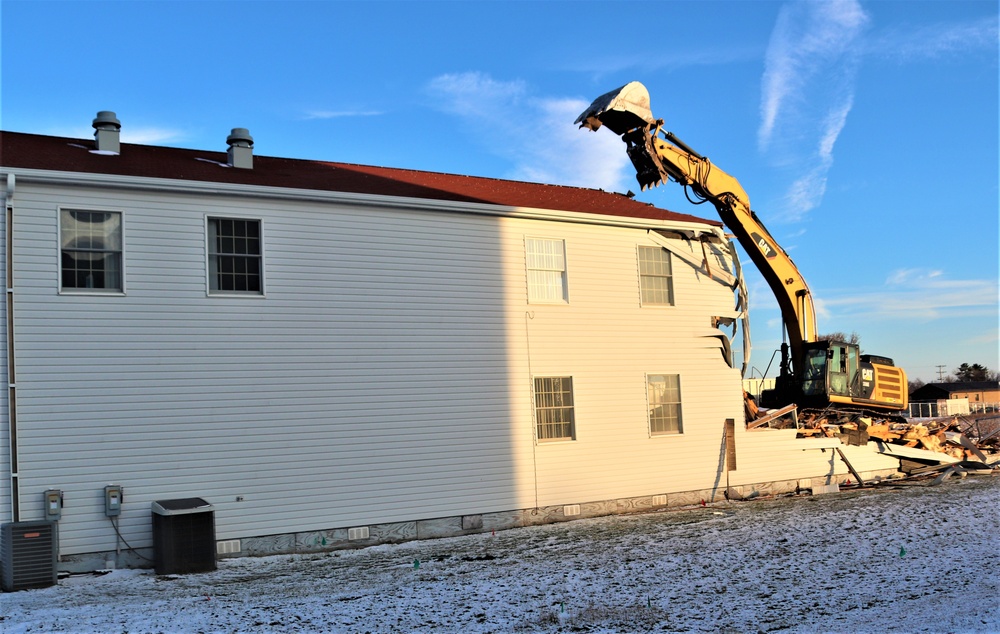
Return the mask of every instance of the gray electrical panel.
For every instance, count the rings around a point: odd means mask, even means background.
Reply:
[[[60,520],[64,502],[63,491],[55,489],[49,489],[43,493],[45,520],[56,521]]]
[[[104,488],[105,494],[105,506],[106,516],[111,517],[115,517],[121,515],[121,507],[123,500],[123,487],[120,485],[109,485]]]
[[[48,587],[57,584],[57,545],[55,523],[51,521],[31,521],[25,522],[4,523],[0,528],[0,588],[7,592],[27,589]]]

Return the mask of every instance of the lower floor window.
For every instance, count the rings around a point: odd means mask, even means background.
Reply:
[[[537,437],[540,442],[562,440],[575,440],[575,424],[572,377],[540,377],[534,379]]]
[[[682,422],[680,380],[679,375],[673,374],[652,374],[647,376],[647,384],[649,415],[649,425],[651,435],[679,434],[683,432]]]

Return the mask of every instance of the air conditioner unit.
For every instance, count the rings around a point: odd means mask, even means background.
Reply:
[[[57,584],[57,544],[55,523],[50,521],[8,522],[0,526],[0,588],[7,592],[27,589],[48,587]]]
[[[217,548],[215,536],[214,507],[202,498],[185,498],[152,502],[152,514],[155,572],[160,575],[216,571]]]

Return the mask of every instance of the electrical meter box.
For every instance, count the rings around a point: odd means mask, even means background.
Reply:
[[[61,519],[61,514],[64,500],[63,491],[56,489],[48,489],[43,493],[44,503],[44,519],[48,521],[57,521]]]
[[[123,500],[123,487],[119,485],[109,485],[104,488],[105,494],[105,508],[107,517],[114,517],[120,515],[121,511],[121,507]]]

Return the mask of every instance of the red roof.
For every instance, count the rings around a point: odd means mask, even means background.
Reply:
[[[254,156],[253,169],[239,169],[226,166],[227,153],[121,143],[121,155],[95,154],[93,141],[11,132],[0,132],[0,167],[11,169],[31,169],[238,184],[417,198],[435,200],[491,204],[650,219],[682,221],[721,226],[721,222],[673,212],[634,200],[624,195],[591,189],[362,165],[260,156]]]

